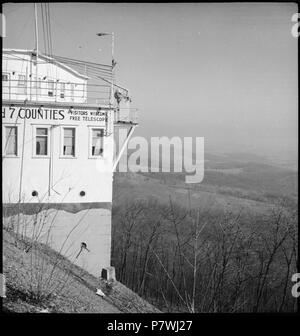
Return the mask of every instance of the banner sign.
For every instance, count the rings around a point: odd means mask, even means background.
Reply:
[[[72,124],[76,123],[83,124],[94,124],[98,126],[105,126],[107,117],[107,113],[96,109],[57,108],[39,107],[35,107],[3,106],[2,109],[2,122],[15,122],[24,120],[24,119],[39,123],[60,124]]]

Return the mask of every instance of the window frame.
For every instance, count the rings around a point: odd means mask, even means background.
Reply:
[[[78,129],[78,125],[65,125],[67,124],[60,126],[60,154],[59,158],[62,159],[77,159],[78,143],[78,135],[77,137]],[[74,129],[74,155],[66,155],[63,153],[64,141],[64,130],[67,129]]]
[[[88,147],[89,145],[88,152],[88,158],[91,159],[103,159],[105,155],[105,127],[103,126],[88,126],[89,130],[89,136]],[[93,134],[93,130],[102,130],[103,132],[103,139],[102,146],[103,150],[102,154],[98,155],[92,155]]]
[[[20,87],[24,87],[25,89],[26,85],[26,75],[22,74],[18,74],[18,81],[17,86]],[[25,78],[21,81],[20,77],[21,77]],[[23,82],[24,80],[24,84],[19,84]]]
[[[28,89],[27,87],[28,83],[26,75],[21,73],[22,74],[18,74],[18,78],[16,87],[17,89],[18,95],[27,95],[27,91]],[[22,78],[22,79],[20,78],[21,76]]]
[[[2,82],[4,82],[5,83],[10,81],[10,73],[8,72],[2,72]],[[3,80],[3,76],[7,76],[7,80]]]
[[[65,99],[66,85],[66,83],[64,82],[60,82],[60,99]]]
[[[33,136],[34,142],[33,140],[32,157],[35,158],[50,158],[51,146],[51,125],[37,124],[39,125],[35,124],[37,125],[33,125]],[[47,129],[47,154],[45,155],[36,154],[36,147],[37,133],[37,129],[40,129],[38,128]]]
[[[47,97],[54,98],[55,86],[55,81],[51,79],[50,78],[47,82]],[[50,88],[50,83],[53,84],[52,91]]]
[[[31,87],[32,91],[32,95],[39,95],[41,94],[42,82],[42,78],[40,77],[33,76],[32,79],[32,85]]]
[[[19,142],[20,136],[20,125],[15,123],[3,123],[2,126],[2,133],[3,131],[5,141],[3,141],[2,147],[3,157],[6,158],[20,158]],[[6,146],[7,140],[6,142],[7,136],[7,128],[12,128],[12,127],[16,128],[16,155],[14,154],[7,154],[7,150]]]
[[[74,95],[76,94],[73,95],[78,97],[76,98],[85,98],[85,83],[75,83],[75,85],[74,92],[78,92],[78,95]]]
[[[75,83],[70,83],[70,101],[73,102],[75,101]]]

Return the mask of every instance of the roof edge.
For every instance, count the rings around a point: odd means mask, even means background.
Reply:
[[[74,69],[60,62],[59,62],[54,58],[48,56],[41,53],[39,53],[38,57],[41,58],[42,58],[48,61],[50,60],[54,62],[57,65],[65,69],[70,72],[71,72],[77,76],[87,80],[91,78],[80,73]],[[5,48],[3,48],[1,53],[13,52],[21,54],[27,54],[29,55],[36,52],[36,50],[17,49]]]

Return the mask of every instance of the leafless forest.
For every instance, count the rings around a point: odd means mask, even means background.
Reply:
[[[297,215],[296,210],[279,205],[267,214],[249,215],[243,213],[221,212],[199,209],[193,209],[179,206],[170,199],[165,205],[154,201],[133,201],[113,207],[113,230],[112,263],[116,268],[118,280],[132,289],[164,311],[171,312],[287,312],[296,311],[296,301],[291,295],[291,278],[297,268]]]

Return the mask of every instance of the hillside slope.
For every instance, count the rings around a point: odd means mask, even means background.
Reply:
[[[45,245],[39,244],[30,245],[30,241],[22,239],[18,239],[15,234],[4,229],[3,232],[3,272],[6,278],[6,298],[3,299],[3,311],[8,313],[12,312],[25,313],[29,312],[34,313],[46,312],[51,313],[159,313],[159,310],[154,307],[119,282],[109,283],[101,279],[96,278],[82,269],[75,265],[59,254]],[[96,294],[97,289],[101,289],[105,296],[103,297]]]
[[[287,168],[278,159],[275,163],[266,158],[257,155],[246,153],[216,154],[205,153],[204,179],[201,183],[189,184],[185,183],[186,172],[173,172],[174,158],[172,159],[170,172],[152,172],[148,167],[148,172],[128,173],[118,172],[114,174],[114,204],[144,199],[154,199],[161,203],[168,203],[170,198],[176,203],[184,207],[209,208],[218,211],[228,210],[234,212],[247,212],[251,214],[256,213],[266,214],[280,203],[291,206],[296,207],[298,200],[298,172],[293,169]]]
[[[114,175],[114,205],[122,204],[126,199],[126,202],[138,200],[154,199],[163,204],[168,204],[170,199],[181,206],[188,207],[190,201],[193,208],[199,208],[213,209],[217,211],[230,209],[230,211],[237,212],[243,211],[252,213],[255,208],[255,213],[266,213],[272,209],[272,204],[238,196],[232,196],[227,194],[222,194],[218,188],[202,186],[196,188],[192,186],[176,181],[176,176],[173,184],[168,180],[169,176],[165,174],[167,180],[165,184],[163,180],[156,178],[155,173],[151,175],[130,173],[119,173]],[[189,197],[189,189],[190,191],[190,200]]]

